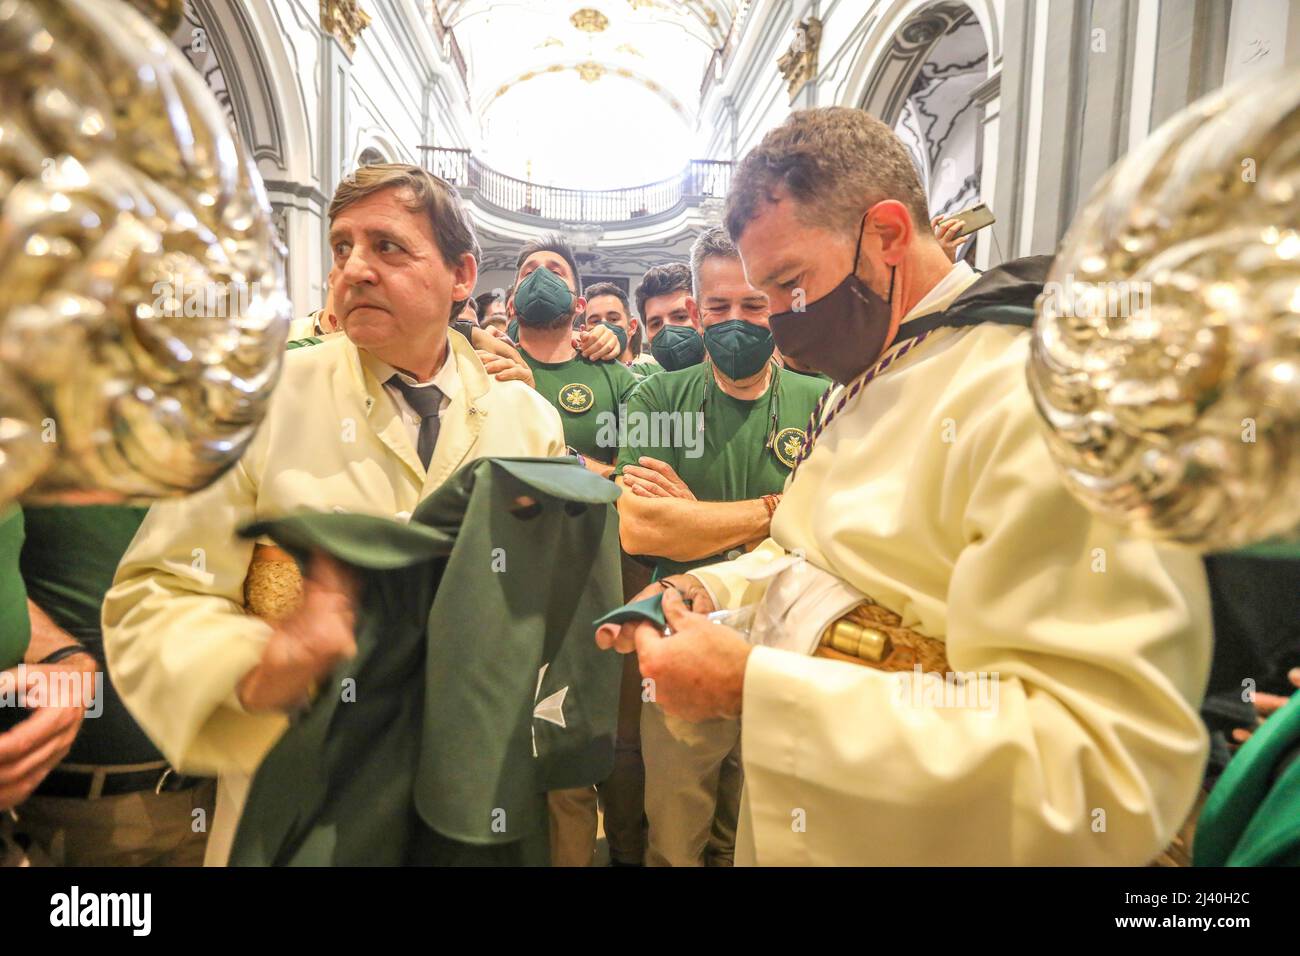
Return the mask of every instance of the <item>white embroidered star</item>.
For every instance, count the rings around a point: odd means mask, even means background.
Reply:
[[[544,678],[549,664],[543,664],[539,671],[537,686],[535,692],[535,705],[533,713],[534,719],[545,720],[562,728],[566,727],[563,711],[563,706],[569,687],[565,686],[541,701],[537,701]],[[534,758],[538,756],[536,741],[535,724],[532,728],[532,749]]]

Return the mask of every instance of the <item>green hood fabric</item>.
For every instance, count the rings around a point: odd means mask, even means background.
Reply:
[[[593,622],[593,630],[605,624],[620,624],[630,622],[647,621],[662,629],[667,626],[662,606],[663,591],[640,600],[627,603],[607,613]]]
[[[1300,866],[1300,693],[1295,693],[1283,708],[1267,719],[1232,758],[1206,802],[1197,824],[1193,848],[1194,866]]]
[[[592,784],[607,777],[612,767],[621,660],[596,648],[590,621],[621,600],[617,522],[612,503],[619,489],[568,459],[483,459],[464,466],[418,506],[409,524],[363,515],[302,513],[248,527],[245,536],[269,535],[303,564],[310,549],[320,549],[352,565],[362,582],[356,625],[357,656],[339,667],[308,713],[285,733],[255,774],[230,857],[230,865],[544,864],[549,860],[546,791]],[[518,497],[531,497],[537,504],[520,509]]]
[[[27,602],[27,595],[20,569],[20,558],[25,538],[24,516],[22,510],[15,506],[0,508],[0,671],[15,666],[22,661],[30,640],[30,624]]]

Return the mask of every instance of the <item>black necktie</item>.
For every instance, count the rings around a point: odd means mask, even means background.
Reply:
[[[435,447],[439,431],[439,411],[443,394],[437,386],[429,385],[418,387],[405,383],[397,373],[386,382],[401,391],[407,402],[421,418],[418,435],[417,452],[422,464],[427,470]]]

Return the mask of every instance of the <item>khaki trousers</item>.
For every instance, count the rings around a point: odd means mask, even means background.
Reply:
[[[598,804],[604,813],[604,827],[611,861],[620,864],[641,864],[645,854],[644,801],[644,772],[640,745],[641,695],[640,674],[635,654],[624,655],[614,767],[609,778],[596,786],[549,792],[548,797],[550,816],[551,862],[553,866],[592,866],[596,848],[598,824]]]
[[[730,866],[733,862],[742,782],[740,719],[726,719],[692,722],[665,715],[658,705],[649,702],[642,707],[641,743],[645,769],[645,806],[649,824],[647,866]]]
[[[589,866],[593,864],[597,838],[598,820],[598,796],[595,786],[549,791],[548,799],[551,865],[558,867]]]
[[[214,811],[216,782],[212,779],[186,790],[156,794],[152,790],[93,799],[33,796],[16,809],[18,833],[27,836],[55,866],[201,866]]]

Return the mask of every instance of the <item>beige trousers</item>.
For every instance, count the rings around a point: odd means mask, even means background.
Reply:
[[[666,715],[655,703],[642,705],[641,744],[645,768],[645,806],[649,824],[647,864],[654,866],[730,866],[733,862],[743,773],[741,761],[741,724],[737,718],[692,722]]]
[[[156,794],[152,790],[93,799],[33,796],[16,809],[18,833],[27,836],[55,866],[201,866],[214,811],[216,782],[211,780],[186,790]]]
[[[640,864],[645,855],[644,801],[644,772],[640,747],[640,674],[635,654],[624,655],[614,767],[610,777],[597,786],[549,792],[548,797],[550,817],[551,861],[553,866],[592,866],[596,847],[598,824],[598,804],[604,813],[604,827],[611,860],[621,864]]]

